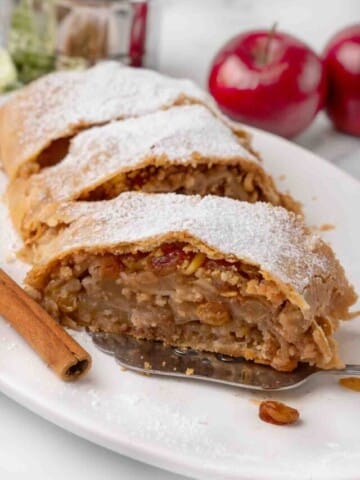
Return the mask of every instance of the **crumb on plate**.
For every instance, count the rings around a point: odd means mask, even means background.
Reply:
[[[328,224],[327,223],[320,225],[319,230],[322,231],[328,231],[333,230],[337,227],[336,226],[332,224]]]
[[[346,378],[342,378],[339,380],[339,384],[345,388],[349,389],[353,391],[360,392],[360,377],[344,377]]]

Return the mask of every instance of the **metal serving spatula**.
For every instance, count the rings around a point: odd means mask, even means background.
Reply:
[[[96,346],[105,353],[113,355],[119,364],[127,369],[142,373],[201,380],[256,390],[277,391],[289,389],[297,387],[304,383],[310,376],[326,373],[341,375],[360,376],[360,365],[347,365],[343,370],[329,370],[325,371],[302,363],[295,371],[289,373],[279,372],[267,366],[261,365],[242,359],[204,352],[199,352],[189,349],[180,349],[164,345],[159,342],[140,340],[121,335],[95,333],[91,335]]]

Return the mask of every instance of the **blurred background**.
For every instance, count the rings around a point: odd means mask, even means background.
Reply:
[[[257,28],[270,28],[276,21],[280,30],[293,34],[307,43],[320,53],[331,36],[342,27],[360,21],[360,0],[153,0],[159,16],[157,24],[158,32],[158,41],[157,64],[160,70],[175,76],[187,76],[205,86],[210,62],[218,49],[233,36],[245,30]]]
[[[343,27],[360,22],[360,0],[147,0],[0,0],[0,46],[6,47],[6,53],[10,53],[17,69],[15,82],[14,71],[5,66],[6,62],[0,53],[0,92],[11,78],[5,89],[11,89],[55,68],[82,68],[104,57],[115,58],[134,66],[144,65],[176,77],[189,77],[205,88],[212,60],[219,49],[232,37],[242,32],[253,29],[269,29],[276,21],[278,31],[290,33],[309,45],[321,56],[328,40]],[[334,129],[324,113],[320,112],[310,126],[293,140],[343,167],[350,173],[360,178],[360,162],[356,160],[360,155],[359,137],[342,134]],[[30,8],[36,11],[36,24],[30,21]]]
[[[148,57],[145,64],[171,75],[190,77],[205,87],[210,63],[218,49],[229,39],[240,32],[256,28],[270,28],[276,21],[279,30],[293,34],[307,43],[320,53],[331,36],[342,27],[360,21],[360,0],[154,0],[130,2],[126,0],[116,0],[112,2],[107,0],[0,0],[0,45],[4,45],[10,22],[10,12],[15,6],[31,4],[40,9],[41,4],[58,4],[60,13],[68,5],[105,5],[111,3],[119,6],[120,13],[119,17],[123,19],[121,26],[125,38],[128,34],[129,24],[125,19],[127,9],[126,5],[130,3],[138,4],[145,3],[149,5],[147,33],[147,44]],[[119,51],[125,49],[124,44],[129,40],[119,37],[118,42]],[[39,25],[45,37],[52,26],[44,27],[39,19]],[[98,32],[95,27],[92,32],[95,37]],[[88,42],[91,32],[87,31]]]
[[[155,0],[157,39],[158,48],[154,52],[156,57],[148,59],[162,71],[171,75],[190,77],[206,88],[210,64],[217,51],[232,37],[243,31],[261,28],[268,29],[277,21],[278,29],[294,35],[308,44],[320,55],[326,44],[333,35],[342,28],[360,21],[360,0],[185,0]],[[360,140],[355,137],[342,134],[334,130],[324,113],[320,112],[311,126],[293,140],[299,144],[319,154],[360,179]]]

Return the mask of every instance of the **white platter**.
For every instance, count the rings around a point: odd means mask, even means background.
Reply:
[[[200,383],[193,380],[185,381],[143,376],[121,370],[111,358],[98,351],[85,334],[76,334],[76,338],[93,354],[94,365],[90,375],[81,382],[71,385],[61,383],[41,362],[18,336],[4,321],[0,321],[0,390],[16,401],[54,423],[76,434],[103,446],[147,463],[199,479],[273,480],[318,479],[331,480],[358,480],[360,473],[360,394],[339,388],[336,377],[328,376],[314,380],[295,391],[269,395]],[[333,224],[336,228],[322,234],[332,245],[356,288],[360,292],[360,184],[322,159],[282,139],[253,129],[255,146],[263,153],[265,166],[273,175],[281,189],[288,189],[305,205],[306,219],[310,225]],[[262,423],[257,416],[257,406],[255,401],[270,397],[290,403],[301,411],[302,421],[298,426],[281,428]],[[27,267],[14,260],[13,252],[18,241],[11,227],[4,205],[0,205],[0,265],[20,283]],[[346,362],[360,363],[360,319],[345,324],[337,336]],[[5,178],[0,172],[0,192],[5,189]]]

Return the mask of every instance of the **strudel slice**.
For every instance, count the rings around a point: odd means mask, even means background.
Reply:
[[[149,70],[127,67],[115,62],[103,62],[86,71],[72,71],[52,73],[34,82],[15,94],[0,110],[0,154],[5,170],[11,178],[18,176],[26,176],[46,166],[55,164],[66,155],[71,137],[81,130],[96,125],[101,125],[113,120],[140,116],[176,105],[197,103],[205,104],[211,109],[231,127],[245,146],[249,144],[248,134],[239,125],[232,122],[221,115],[210,96],[189,80],[174,79]]]
[[[50,225],[34,252],[35,266],[26,279],[35,298],[59,321],[71,327],[85,327],[93,331],[118,332],[142,338],[164,341],[168,344],[244,357],[284,371],[291,371],[300,362],[307,362],[325,369],[343,366],[332,335],[340,320],[349,317],[348,309],[356,297],[330,247],[317,237],[307,232],[300,218],[284,209],[260,202],[253,204],[215,196],[200,197],[171,194],[149,194],[129,192],[107,202],[84,202],[64,204],[51,218]]]
[[[236,135],[207,109],[200,105],[176,107],[137,118],[116,122],[100,127],[95,127],[79,134],[72,140],[67,157],[59,163],[25,179],[19,178],[13,181],[8,191],[8,204],[14,222],[24,238],[29,240],[38,234],[38,213],[50,204],[73,200],[100,200],[113,198],[123,191],[139,190],[150,193],[173,192],[188,194],[215,194],[252,202],[260,200],[295,210],[299,207],[290,197],[277,191],[271,178],[264,171],[257,158],[252,155],[240,144]]]

